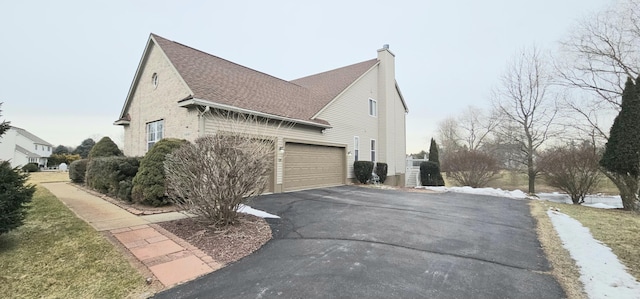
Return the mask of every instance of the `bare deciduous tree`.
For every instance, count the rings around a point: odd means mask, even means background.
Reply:
[[[499,124],[499,117],[493,110],[490,115],[487,115],[485,111],[477,107],[472,106],[468,106],[461,116],[457,119],[462,132],[463,146],[467,148],[468,150],[473,151],[481,149],[485,143],[495,131]]]
[[[599,164],[600,156],[592,145],[583,145],[579,147],[573,146],[558,147],[547,150],[541,154],[538,162],[538,166],[544,179],[550,186],[558,188],[568,194],[571,198],[574,204],[580,204],[584,202],[584,198],[597,187],[602,178],[599,169]]]
[[[593,15],[582,20],[565,40],[561,42],[560,54],[556,59],[556,68],[558,75],[558,83],[577,92],[567,104],[577,117],[573,120],[581,120],[577,127],[584,130],[588,133],[595,133],[601,139],[606,140],[608,136],[608,130],[614,117],[620,109],[620,99],[627,77],[636,78],[640,73],[640,0],[626,0],[614,4],[608,9]]]
[[[534,47],[521,51],[508,66],[501,78],[501,85],[494,90],[492,96],[494,107],[504,119],[504,125],[501,126],[503,135],[512,137],[519,146],[524,158],[522,162],[526,165],[528,178],[528,193],[535,194],[535,178],[537,174],[534,158],[539,147],[552,137],[552,125],[558,111],[555,99],[549,93],[549,88],[551,84],[551,77],[545,62],[539,50]],[[517,128],[516,133],[511,129]]]
[[[448,154],[443,162],[443,171],[447,172],[447,177],[455,181],[462,186],[468,186],[476,188],[484,187],[498,175],[500,170],[497,160],[490,155],[476,150],[467,150],[464,149]]]
[[[272,171],[275,151],[273,139],[265,136],[250,135],[235,131],[219,132],[214,135],[210,135],[198,138],[191,144],[185,144],[167,157],[164,163],[169,195],[175,204],[184,210],[199,216],[199,219],[217,226],[226,226],[234,223],[239,205],[262,193],[265,189]],[[253,117],[241,116],[235,116],[236,125],[231,127],[252,126],[265,126],[265,124]]]
[[[442,156],[444,157],[448,154],[464,149],[473,151],[482,149],[486,144],[492,138],[499,123],[499,118],[493,111],[488,115],[483,109],[473,106],[468,106],[458,117],[449,117],[445,119],[438,124],[438,134],[441,140]]]

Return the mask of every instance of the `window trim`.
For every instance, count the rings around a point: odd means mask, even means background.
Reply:
[[[376,157],[377,149],[376,151],[377,146],[377,142],[376,139],[370,139],[370,154],[371,162],[376,162]]]
[[[158,84],[158,75],[157,73],[153,73],[152,76],[152,84],[154,89],[157,88]]]
[[[164,138],[164,119],[161,119],[153,121],[146,123],[145,130],[146,142],[147,146],[146,150],[149,151],[152,146],[163,138]],[[153,134],[155,139],[151,140],[151,129],[152,125],[154,129]],[[158,124],[162,125],[161,126],[161,130],[159,132],[158,129]]]
[[[359,155],[359,136],[354,136],[354,161],[358,161]]]
[[[368,100],[368,112],[369,116],[373,117],[377,117],[378,115],[377,102],[375,99],[371,98],[370,98]]]

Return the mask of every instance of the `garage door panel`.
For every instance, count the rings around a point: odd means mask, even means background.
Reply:
[[[285,147],[284,172],[284,190],[287,191],[320,187],[341,185],[344,184],[345,168],[344,148],[340,147],[335,147],[315,145],[292,143],[287,143]]]

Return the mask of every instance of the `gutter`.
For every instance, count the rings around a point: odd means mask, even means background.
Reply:
[[[213,108],[257,116],[272,119],[293,123],[316,127],[324,129],[332,128],[332,126],[328,124],[322,124],[314,122],[297,119],[270,114],[256,111],[218,103],[211,102],[206,100],[189,97],[185,99],[178,102],[180,107],[185,107],[193,105],[204,106]]]

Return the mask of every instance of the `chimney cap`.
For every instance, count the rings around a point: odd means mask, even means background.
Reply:
[[[384,44],[383,47],[383,49],[388,50],[389,48],[389,44]]]

